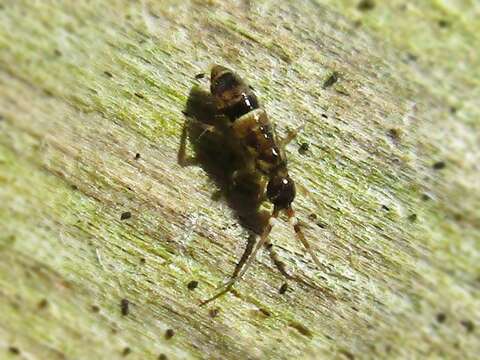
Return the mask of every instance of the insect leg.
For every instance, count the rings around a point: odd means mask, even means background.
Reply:
[[[298,133],[302,131],[304,129],[305,125],[305,123],[302,124],[295,129],[294,130],[290,130],[285,138],[280,140],[279,143],[279,147],[281,148],[285,148],[291,141],[297,137]]]
[[[292,277],[286,270],[285,263],[280,259],[278,255],[275,251],[271,242],[267,242],[265,245],[266,248],[269,252],[270,257],[273,263],[277,268],[282,275],[288,279],[292,279]]]
[[[230,291],[235,282],[241,278],[252,264],[256,257],[257,252],[261,248],[267,243],[269,235],[273,226],[274,220],[278,217],[279,211],[278,209],[274,209],[273,213],[270,217],[269,221],[255,246],[250,254],[246,258],[242,268],[239,272],[236,271],[232,277],[224,287],[222,290],[212,297],[206,300],[201,302],[200,306],[206,305],[208,303],[216,299]]]
[[[320,269],[324,267],[314,253],[302,230],[295,215],[294,211],[290,206],[286,211],[290,223],[291,223],[298,238],[306,250],[310,255],[317,266]]]
[[[182,136],[181,134],[179,149],[177,155],[177,161],[179,165],[183,167],[195,165],[199,163],[198,159],[194,157],[190,156],[187,155],[187,147],[188,127],[187,123],[185,123],[182,130]]]

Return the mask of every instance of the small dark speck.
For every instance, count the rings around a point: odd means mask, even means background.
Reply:
[[[450,23],[447,21],[443,19],[442,19],[438,21],[438,26],[442,28],[444,28],[449,27]]]
[[[183,110],[182,109],[182,114],[186,116],[189,116],[189,113],[187,111]]]
[[[317,215],[314,213],[312,213],[308,215],[309,220],[313,221],[317,219]]]
[[[214,308],[209,310],[209,315],[212,319],[213,318],[217,317],[220,311],[219,308]]]
[[[443,161],[439,161],[435,163],[432,166],[433,169],[436,170],[441,170],[445,168],[446,167],[446,163]]]
[[[158,356],[158,360],[168,360],[168,358],[165,354],[161,354]]]
[[[168,340],[172,338],[175,334],[173,329],[167,329],[165,333],[165,339]]]
[[[358,3],[357,8],[361,11],[368,11],[374,9],[375,5],[375,2],[372,0],[362,0]]]
[[[48,89],[43,89],[44,94],[47,96],[52,97],[53,95],[53,93]]]
[[[328,118],[328,115],[326,114],[322,114],[321,116],[326,119]]]
[[[410,53],[407,53],[407,60],[412,61],[416,61],[418,60],[418,56],[414,54]]]
[[[200,73],[196,75],[195,74],[195,79],[202,79],[206,76],[205,75],[204,73]]]
[[[100,312],[100,307],[97,305],[92,305],[91,308],[92,312],[96,313]]]
[[[60,50],[56,49],[54,51],[54,55],[58,57],[62,56],[62,54]]]
[[[312,338],[313,336],[312,332],[306,327],[303,325],[297,322],[291,322],[289,325],[295,329],[301,334],[307,337]]]
[[[286,283],[282,284],[279,290],[279,294],[283,294],[286,293],[287,289],[288,291],[288,285],[289,284]]]
[[[71,189],[75,191],[76,190],[78,190],[78,186],[74,184],[72,184],[71,187]]]
[[[114,77],[113,76],[112,73],[108,71],[104,71],[104,75],[105,75],[110,78]]]
[[[144,99],[145,98],[143,94],[135,92],[134,95],[139,98],[142,99]]]
[[[129,313],[129,305],[130,303],[128,299],[124,298],[123,300],[122,298],[120,305],[121,309],[121,313],[123,316],[127,316]]]
[[[9,350],[12,354],[16,355],[19,355],[20,353],[20,349],[15,346],[11,346],[8,348],[8,352]]]
[[[299,151],[300,154],[303,155],[309,150],[309,144],[305,142],[301,144],[298,151]]]
[[[266,309],[262,308],[259,308],[259,312],[265,316],[265,317],[269,317],[271,316],[271,312]]]
[[[339,73],[335,71],[325,80],[325,81],[322,86],[323,89],[330,87],[337,82],[339,77]]]
[[[470,320],[462,320],[461,323],[465,328],[467,332],[471,333],[475,330],[475,326],[473,322]]]
[[[135,156],[135,160],[136,160],[140,159],[141,155],[140,153],[136,153]]]
[[[128,212],[123,212],[121,215],[120,219],[122,220],[126,220],[131,218],[132,214],[131,216],[131,212],[127,211]]]
[[[15,355],[19,355],[20,353],[20,352],[19,348],[18,348],[14,346],[10,346],[9,349],[10,353],[14,354]]]
[[[131,348],[127,347],[125,347],[122,352],[122,355],[125,356],[129,355],[132,351]]]
[[[344,349],[340,350],[340,353],[344,355],[348,360],[354,360],[355,358],[355,356],[350,352]]]
[[[408,220],[412,222],[415,222],[416,221],[418,217],[417,218],[417,214],[412,214],[408,216]]]
[[[400,140],[401,134],[399,129],[393,128],[391,129],[389,129],[387,134],[388,134],[389,137],[393,142],[398,143]]]
[[[319,221],[318,223],[317,221],[317,226],[318,226],[323,229],[327,228],[327,224],[321,221]]]
[[[44,309],[48,307],[48,300],[46,299],[42,299],[38,304],[38,308],[40,309]]]
[[[429,201],[431,198],[428,194],[424,193],[422,196],[422,200],[425,201]]]
[[[453,106],[451,107],[450,108],[450,113],[452,114],[456,114],[457,110],[457,108]]]
[[[383,205],[381,206],[382,210],[389,211],[390,209],[387,205]]]
[[[142,264],[142,265],[146,263],[146,259],[144,258],[140,258],[140,264]]]
[[[446,318],[446,314],[442,313],[438,313],[436,316],[436,319],[438,323],[443,323],[445,322],[447,317]]]
[[[190,290],[195,290],[198,286],[198,281],[193,280],[191,281],[187,284],[187,288]]]

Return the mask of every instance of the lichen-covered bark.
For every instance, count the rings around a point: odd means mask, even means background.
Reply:
[[[480,317],[480,185],[479,178],[480,142],[478,101],[480,84],[478,4],[463,1],[373,4],[360,6],[355,1],[127,1],[49,1],[5,0],[0,5],[0,357],[51,359],[122,358],[216,359],[295,358],[474,358],[480,351],[478,336]],[[286,281],[264,253],[233,292],[206,307],[199,307],[232,272],[247,243],[247,235],[207,168],[178,166],[177,155],[188,94],[194,85],[208,86],[207,79],[196,81],[193,75],[207,71],[211,63],[227,64],[249,80],[281,133],[306,122],[305,129],[287,149],[292,176],[300,186],[295,205],[306,234],[325,268],[317,269],[294,237],[292,229],[280,222],[271,235],[277,251],[298,281],[291,281],[285,295],[277,290]],[[306,153],[298,153],[302,143],[310,144]],[[128,299],[128,309],[121,309],[122,299]],[[189,290],[189,282],[198,281],[198,287]]]

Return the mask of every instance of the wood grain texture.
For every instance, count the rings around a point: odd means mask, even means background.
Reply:
[[[256,359],[474,358],[479,353],[480,291],[480,144],[478,99],[480,90],[479,28],[471,22],[480,12],[474,1],[404,3],[400,1],[359,9],[355,1],[127,1],[48,1],[5,0],[0,5],[0,358],[51,359],[158,359]],[[288,148],[290,170],[300,189],[295,205],[306,234],[325,269],[317,269],[294,237],[292,229],[280,221],[271,234],[276,250],[299,281],[290,281],[286,294],[278,294],[285,280],[264,252],[233,292],[204,308],[199,307],[232,272],[247,243],[248,231],[240,225],[222,190],[204,167],[179,167],[177,156],[187,99],[193,86],[208,88],[208,80],[195,80],[195,74],[206,72],[213,62],[234,68],[251,83],[281,133],[306,122],[305,129]],[[122,298],[129,301],[128,313],[121,310]],[[303,142],[310,145],[303,155],[298,150]],[[188,283],[198,280],[198,287],[190,291]]]

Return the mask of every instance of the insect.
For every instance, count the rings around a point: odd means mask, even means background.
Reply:
[[[211,70],[210,81],[210,91],[217,114],[224,119],[224,123],[217,123],[214,127],[213,131],[221,132],[226,139],[236,157],[239,159],[237,169],[233,172],[232,179],[233,183],[240,183],[246,181],[254,182],[260,190],[258,194],[258,203],[267,200],[273,205],[273,209],[250,255],[231,278],[220,292],[202,303],[202,306],[216,299],[229,291],[237,280],[241,278],[252,264],[260,248],[269,244],[269,236],[276,218],[283,211],[292,225],[297,237],[318,266],[322,266],[313,252],[302,231],[295,216],[292,206],[296,193],[295,184],[288,172],[285,151],[285,147],[297,135],[298,130],[291,132],[283,139],[279,139],[272,124],[265,111],[261,106],[252,88],[234,72],[220,65],[214,65]]]

